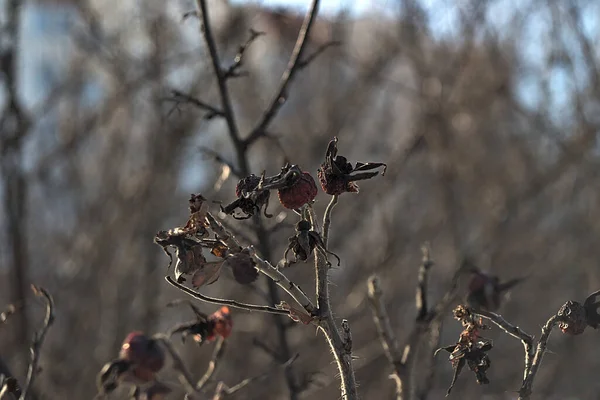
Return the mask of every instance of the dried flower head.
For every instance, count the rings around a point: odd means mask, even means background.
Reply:
[[[339,195],[345,192],[358,193],[359,188],[355,181],[370,179],[379,174],[379,172],[363,172],[383,167],[382,175],[384,175],[387,167],[385,163],[367,163],[357,162],[354,167],[348,162],[346,158],[337,154],[338,151],[337,146],[338,138],[334,137],[329,143],[326,152],[325,161],[318,170],[318,177],[323,190],[330,195]]]
[[[213,314],[207,316],[194,308],[197,318],[196,320],[184,323],[176,326],[170,332],[170,336],[180,332],[183,342],[191,334],[193,338],[199,345],[208,341],[212,341],[219,337],[226,338],[230,336],[232,329],[233,323],[228,306],[224,306]]]
[[[460,305],[453,310],[454,317],[462,323],[465,328],[460,334],[458,342],[455,344],[437,349],[434,355],[437,355],[438,351],[444,350],[450,353],[449,360],[454,370],[454,374],[453,379],[447,393],[449,395],[465,364],[475,373],[478,384],[488,384],[489,380],[487,377],[486,372],[492,364],[487,353],[493,346],[492,340],[480,336],[480,330],[489,328],[483,324],[481,318],[477,318],[470,308]]]
[[[299,261],[306,261],[315,249],[319,251],[326,259],[328,254],[334,255],[338,262],[338,267],[340,264],[340,259],[336,254],[327,250],[319,233],[313,230],[310,222],[306,220],[301,220],[296,225],[296,235],[289,238],[289,243],[287,248],[284,253],[284,259],[287,264],[287,257],[290,250],[292,250],[294,257],[293,264]]]
[[[237,219],[246,219],[252,217],[256,212],[260,212],[264,208],[263,214],[269,218],[273,216],[267,213],[267,209],[269,202],[270,194],[269,190],[259,188],[260,183],[265,179],[264,175],[260,177],[252,174],[240,180],[236,186],[235,192],[237,199],[225,207],[221,207],[221,211],[227,215],[231,215]],[[243,212],[242,216],[235,214],[236,208]]]

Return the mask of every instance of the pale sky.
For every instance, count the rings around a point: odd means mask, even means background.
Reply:
[[[397,1],[393,0],[322,0],[320,4],[320,13],[327,14],[334,14],[345,8],[349,8],[352,14],[358,14],[370,11],[382,11],[391,6]],[[274,7],[281,6],[297,8],[300,10],[306,10],[312,1],[308,0],[257,0],[253,1],[243,0],[231,0],[235,3],[248,2],[254,2],[256,3]]]

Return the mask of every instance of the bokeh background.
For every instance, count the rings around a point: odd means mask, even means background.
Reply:
[[[541,325],[568,299],[581,301],[600,286],[600,219],[598,134],[600,123],[600,2],[589,0],[487,0],[323,1],[320,16],[310,36],[308,53],[331,41],[341,41],[299,72],[286,102],[265,136],[247,149],[251,172],[277,173],[286,159],[315,174],[329,140],[337,134],[341,153],[354,161],[388,162],[387,175],[362,183],[360,195],[344,194],[335,210],[329,247],[344,260],[331,274],[333,311],[352,325],[356,374],[362,399],[392,398],[391,370],[380,346],[366,297],[366,279],[376,272],[381,278],[392,325],[402,344],[412,328],[415,315],[414,296],[422,242],[430,242],[434,264],[428,297],[434,303],[445,293],[459,261],[465,256],[504,279],[528,275],[500,309],[505,318],[538,337]],[[58,316],[44,346],[36,392],[37,399],[91,399],[96,394],[95,377],[102,365],[115,356],[126,333],[137,328],[154,334],[193,317],[187,309],[165,309],[166,302],[185,296],[163,282],[168,259],[152,241],[156,231],[185,224],[189,193],[200,193],[214,201],[231,202],[236,179],[206,148],[237,164],[223,118],[205,119],[207,112],[190,104],[173,102],[173,88],[218,106],[217,87],[196,17],[182,21],[182,14],[195,8],[193,1],[137,1],[1,0],[0,191],[0,304],[24,303],[28,305],[0,327],[0,366],[23,378],[32,334],[40,326],[44,307],[29,294],[30,282],[45,286],[55,297]],[[324,339],[313,329],[270,316],[235,311],[235,329],[217,379],[232,385],[298,353],[300,357],[286,374],[280,370],[233,396],[237,399],[339,399],[337,372]],[[223,63],[228,66],[251,29],[266,32],[248,49],[243,69],[248,75],[228,81],[238,126],[244,136],[252,129],[275,93],[309,2],[257,2],[209,0],[210,14]],[[578,338],[554,333],[534,388],[534,399],[600,399],[600,336],[591,329]],[[521,343],[494,329],[487,335],[495,340],[489,386],[478,386],[468,370],[459,380],[452,398],[497,400],[515,399],[522,375],[523,359]],[[276,204],[270,207],[277,217],[266,221],[258,235],[253,221],[224,220],[244,243],[253,243],[275,263],[281,258],[296,217]],[[415,375],[416,399],[443,399],[453,371],[444,355],[433,360],[426,344],[419,353]],[[226,273],[203,293],[266,304],[280,297],[263,279],[250,286],[239,285]],[[192,373],[202,376],[213,346],[177,345]],[[293,266],[288,274],[312,296],[313,273],[311,263]],[[461,327],[447,315],[439,341],[446,345],[455,341]],[[321,192],[315,205],[321,213],[329,199]],[[175,384],[176,378],[167,370],[164,380]],[[217,307],[198,304],[208,314]]]

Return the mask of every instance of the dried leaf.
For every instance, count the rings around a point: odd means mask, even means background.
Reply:
[[[301,322],[306,325],[307,325],[313,322],[315,318],[305,310],[296,307],[290,306],[286,301],[281,301],[276,307],[276,308],[288,311],[290,312],[289,317],[293,320],[297,322]]]

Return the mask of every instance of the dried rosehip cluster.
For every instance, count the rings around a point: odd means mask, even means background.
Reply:
[[[265,177],[264,173],[260,178],[253,174],[240,180],[236,186],[236,193],[237,199],[233,202],[226,206],[221,208],[224,213],[232,216],[237,219],[245,219],[249,218],[264,208],[264,215],[269,218],[273,216],[266,212],[268,206],[271,190],[277,190],[280,203],[285,207],[289,209],[298,209],[304,205],[313,201],[317,194],[318,190],[315,182],[311,175],[307,172],[302,171],[297,165],[292,165],[286,164],[278,175],[270,177]],[[239,209],[244,213],[241,217],[235,214],[235,209]]]
[[[461,333],[457,343],[437,349],[434,355],[437,355],[438,351],[444,350],[450,353],[449,360],[454,370],[453,378],[446,395],[449,395],[465,365],[465,364],[475,373],[478,384],[488,384],[489,380],[486,374],[491,365],[491,361],[487,353],[494,346],[491,340],[480,336],[480,330],[489,328],[483,324],[480,318],[476,318],[472,311],[467,307],[460,305],[453,311],[454,317],[462,323],[465,329]]]
[[[127,336],[122,345],[118,358],[106,364],[102,369],[98,377],[98,388],[101,393],[109,393],[115,390],[119,384],[127,382],[136,385],[144,384],[150,382],[155,381],[156,375],[163,367],[165,363],[165,353],[157,341],[141,332],[132,332]]]
[[[558,325],[563,333],[573,335],[578,335],[583,333],[588,326],[589,326],[597,330],[600,325],[600,314],[597,312],[600,307],[600,291],[598,291],[593,293],[585,300],[583,305],[574,301],[567,301],[559,310],[557,314],[559,321]]]
[[[349,163],[345,157],[338,155],[337,144],[338,140],[336,136],[330,141],[326,151],[326,158],[318,170],[318,177],[323,190],[330,195],[339,195],[345,192],[355,193],[359,193],[359,188],[355,181],[371,179],[379,174],[379,172],[363,172],[383,167],[382,175],[384,175],[387,167],[385,163],[367,163],[357,162],[355,166]]]
[[[287,248],[284,253],[284,259],[287,263],[287,256],[290,250],[292,250],[295,258],[292,263],[296,263],[298,260],[302,261],[306,261],[315,248],[326,258],[328,254],[335,256],[338,262],[338,267],[340,264],[340,259],[336,254],[327,250],[319,233],[313,230],[310,221],[302,220],[296,224],[296,235],[289,238],[289,243]]]
[[[197,317],[195,321],[184,323],[177,326],[171,330],[170,335],[180,333],[183,342],[191,334],[195,342],[201,344],[215,340],[218,337],[225,339],[230,336],[233,324],[229,309],[225,306],[219,310],[212,314],[207,316],[194,307],[192,307]]]

